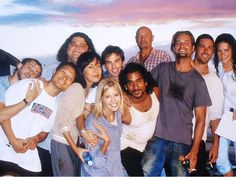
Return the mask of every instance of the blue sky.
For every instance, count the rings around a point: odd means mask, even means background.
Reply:
[[[219,34],[225,32],[231,33],[236,37],[236,0],[144,0],[49,0],[1,0],[0,5],[0,29],[1,33],[0,38],[1,42],[0,47],[5,50],[20,58],[27,57],[38,57],[55,56],[59,48],[68,36],[77,31],[81,31],[87,33],[91,38],[98,52],[100,52],[109,44],[121,46],[128,55],[133,55],[137,50],[135,40],[135,33],[138,27],[145,25],[150,27],[153,31],[156,47],[168,45],[173,34],[179,30],[191,30],[195,37],[202,33],[210,33],[214,38]]]

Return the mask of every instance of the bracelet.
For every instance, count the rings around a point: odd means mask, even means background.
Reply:
[[[26,106],[30,105],[30,102],[27,101],[25,97],[23,100],[23,102],[24,102]]]

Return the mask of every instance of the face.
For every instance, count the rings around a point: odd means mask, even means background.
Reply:
[[[177,36],[173,50],[176,56],[176,58],[189,58],[191,57],[193,52],[194,52],[194,47],[192,43],[191,37],[189,35],[182,33]]]
[[[114,87],[109,87],[104,93],[102,97],[103,109],[108,111],[110,112],[114,112],[118,110],[120,106],[121,98],[121,96],[118,90]]]
[[[83,53],[88,51],[89,49],[89,48],[86,42],[85,43],[85,39],[81,37],[73,37],[71,41],[68,46],[67,52],[68,56],[68,60],[73,63],[76,64],[79,56]]]
[[[20,67],[18,71],[18,75],[20,80],[22,79],[29,78],[37,78],[41,72],[42,71],[40,66],[34,61],[30,61],[28,62],[27,62]]]
[[[85,67],[83,71],[83,75],[85,79],[87,84],[89,85],[93,85],[91,84],[96,83],[100,81],[102,76],[102,70],[100,62],[95,58],[94,60]]]
[[[232,50],[229,44],[225,42],[222,42],[218,44],[218,48],[217,53],[218,57],[223,64],[230,63],[232,63],[233,59],[232,61]]]
[[[196,46],[196,50],[195,52],[196,58],[200,63],[207,64],[211,58],[213,54],[214,50],[214,42],[212,40],[208,39],[201,39],[199,44],[200,45]]]
[[[136,36],[136,41],[139,48],[152,48],[153,35],[152,34],[151,30],[145,27],[144,27],[142,28],[141,28],[137,31]]]
[[[114,77],[118,77],[120,72],[123,68],[123,62],[120,56],[121,55],[115,54],[117,53],[112,53],[110,56],[105,59],[105,65],[107,70],[110,75]]]
[[[130,73],[127,75],[127,85],[126,83],[127,90],[129,94],[129,95],[136,99],[138,99],[142,97],[146,92],[146,88],[147,84],[144,80],[144,79],[141,74],[137,71],[138,72]]]
[[[52,78],[52,81],[57,88],[62,91],[66,90],[73,82],[76,76],[76,72],[75,71],[71,66],[67,65],[66,65],[62,67],[57,71],[56,71]]]

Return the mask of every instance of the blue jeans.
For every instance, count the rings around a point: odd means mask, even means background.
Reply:
[[[157,137],[153,137],[152,139],[148,141],[147,145],[144,152],[142,162],[142,166],[144,173],[145,176],[160,176],[162,171],[165,166],[168,168],[170,174],[166,171],[167,176],[168,175],[177,176],[187,176],[188,174],[187,169],[184,168],[179,160],[179,156],[184,155],[186,155],[189,151],[191,147],[191,145],[187,145],[167,140],[162,139]]]
[[[227,173],[232,169],[232,165],[229,158],[229,154],[230,142],[232,142],[232,141],[222,137],[220,137],[219,148],[218,159],[217,157],[216,165],[219,172],[219,173],[223,175]],[[234,156],[236,160],[236,142],[233,142],[234,148]]]

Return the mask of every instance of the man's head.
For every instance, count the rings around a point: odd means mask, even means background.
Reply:
[[[57,56],[58,61],[62,62],[63,61],[69,61],[74,63],[75,65],[80,55],[85,52],[90,51],[95,51],[95,49],[91,39],[84,33],[80,32],[75,32],[77,33],[74,33],[66,39],[66,40],[59,50]]]
[[[25,58],[21,61],[22,65],[18,68],[20,69],[16,70],[14,74],[18,74],[17,75],[19,79],[19,80],[27,78],[36,78],[41,76],[42,72],[42,67],[41,63],[37,60],[32,58]]]
[[[64,91],[65,90],[76,80],[76,68],[75,64],[74,64],[70,62],[61,62],[56,69],[56,70],[51,79],[50,82],[52,82],[58,90]]]
[[[145,93],[149,94],[153,92],[154,82],[150,72],[147,71],[145,67],[139,64],[135,63],[130,63],[125,66],[125,67],[120,73],[119,78],[119,82],[123,91],[124,91],[132,97],[136,99],[138,99],[142,97]]]
[[[114,77],[118,77],[120,72],[123,68],[124,63],[124,59],[125,59],[123,50],[119,47],[110,45],[106,47],[102,53],[102,65],[105,65],[106,69],[110,75]]]
[[[195,52],[195,60],[202,64],[207,64],[210,60],[214,52],[214,39],[208,34],[203,34],[197,37],[199,38],[196,39]]]
[[[194,51],[195,41],[193,34],[189,31],[179,31],[175,33],[172,38],[171,47],[172,52],[175,54],[176,58],[176,59],[187,58],[191,58]]]
[[[152,48],[152,44],[154,37],[152,33],[151,29],[147,28],[149,27],[143,26],[139,28],[136,33],[136,42],[140,50],[143,49]]]

